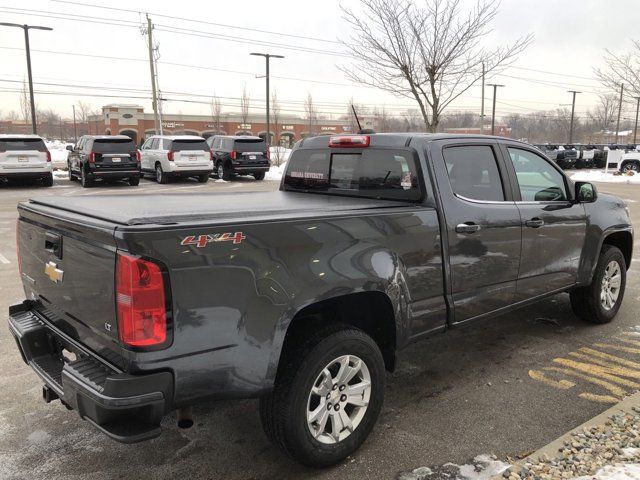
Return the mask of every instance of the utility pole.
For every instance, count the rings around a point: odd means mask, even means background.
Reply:
[[[277,58],[281,59],[285,58],[284,56],[264,53],[258,53],[254,52],[249,55],[256,56],[261,56],[265,58],[266,66],[266,126],[267,130],[266,137],[266,143],[267,149],[269,148],[271,143],[270,126],[270,62],[270,58]]]
[[[0,25],[5,26],[21,28],[24,30],[25,43],[28,77],[30,99],[30,103],[32,127],[32,133],[37,134],[37,121],[36,117],[34,96],[32,74],[29,37],[29,29],[52,31],[53,29],[49,27],[37,26],[33,26],[25,24],[21,25],[20,24],[6,23],[2,22]]]
[[[485,64],[486,63],[482,62],[482,78],[481,107],[480,124],[481,122],[480,129],[480,134],[483,134],[484,126],[484,113],[485,91]]]
[[[619,128],[620,124],[621,112],[623,96],[624,88],[624,84],[621,83],[618,111],[616,129],[615,143],[617,144],[619,140],[618,135],[619,137]]]
[[[581,93],[583,93],[579,91],[569,91],[567,92],[572,93],[573,97],[572,104],[571,117],[570,124],[569,139],[568,143],[572,145],[573,136],[574,116],[575,110],[575,106],[576,94]]]
[[[74,134],[74,144],[77,143],[77,126],[76,121],[75,104],[72,105],[73,112],[73,116]]]
[[[159,126],[158,105],[156,87],[155,61],[154,57],[153,36],[153,25],[151,19],[148,14],[146,15],[147,23],[146,33],[144,29],[142,34],[147,33],[148,39],[148,50],[150,70],[152,91],[152,106],[154,114],[154,130],[157,135],[159,131]]]
[[[506,85],[496,84],[488,84],[488,86],[492,86],[493,88],[493,99],[492,114],[491,131],[491,135],[495,135],[495,116],[496,98],[497,88],[499,87],[503,87]]]
[[[633,97],[636,99],[637,103],[636,113],[635,118],[635,123],[633,140],[634,146],[636,143],[638,125],[638,120],[640,109],[640,97]]]

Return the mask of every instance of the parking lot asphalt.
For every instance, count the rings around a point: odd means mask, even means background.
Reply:
[[[213,402],[195,407],[195,426],[187,430],[177,429],[175,415],[165,418],[163,435],[143,444],[123,445],[110,440],[57,402],[47,405],[41,400],[41,384],[35,374],[23,363],[7,328],[0,325],[0,479],[107,479],[124,478],[253,479],[312,478],[324,479],[397,478],[399,474],[420,467],[452,462],[460,464],[483,452],[501,457],[526,455],[608,408],[617,399],[640,388],[640,269],[636,263],[629,272],[625,299],[617,317],[611,324],[594,326],[583,323],[572,315],[567,294],[557,295],[528,308],[430,338],[401,351],[396,372],[388,375],[385,405],[374,433],[358,452],[338,466],[318,471],[308,470],[283,457],[263,436],[255,400]],[[243,191],[277,189],[277,182],[256,182],[251,179],[206,184],[184,181],[161,186],[144,179],[138,188],[119,185],[83,190],[78,184],[57,177],[54,188],[0,185],[0,312],[6,312],[10,304],[23,298],[17,270],[15,247],[16,202],[38,195],[84,195],[88,194],[201,191]],[[616,194],[628,202],[635,225],[640,224],[640,189],[637,185],[599,184],[600,191]],[[640,242],[636,241],[634,258],[637,263]]]

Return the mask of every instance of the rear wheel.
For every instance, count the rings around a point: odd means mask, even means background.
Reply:
[[[218,178],[227,181],[231,179],[232,175],[229,168],[227,167],[225,163],[219,161],[216,168],[217,172]]]
[[[70,163],[68,163],[68,175],[69,181],[73,181],[77,179],[76,178],[72,171]]]
[[[339,462],[358,449],[367,438],[374,426],[383,403],[385,374],[382,354],[373,339],[360,330],[333,325],[318,331],[305,341],[292,346],[293,350],[284,352],[281,366],[272,392],[260,400],[261,421],[266,434],[275,445],[287,454],[306,465],[316,467],[328,466]]]
[[[82,187],[84,188],[88,188],[93,186],[93,179],[88,178],[86,173],[84,169],[81,167],[80,173],[81,173],[80,179]]]
[[[570,293],[571,306],[576,315],[586,321],[600,324],[610,322],[616,315],[621,305],[624,294],[626,282],[626,264],[622,252],[616,247],[604,244],[590,285],[574,289]]]
[[[261,172],[257,173],[254,173],[253,175],[255,179],[259,181],[264,179],[265,177],[265,172]]]
[[[632,171],[636,172],[640,171],[640,162],[636,161],[631,161],[623,163],[621,170],[624,172],[627,172]]]
[[[207,183],[209,179],[209,174],[203,174],[198,176],[198,182],[203,183]]]
[[[53,176],[54,175],[50,174],[49,175],[43,178],[42,181],[43,186],[48,187],[52,187],[53,185]]]
[[[132,186],[138,186],[140,182],[140,178],[138,177],[133,177],[129,178],[129,185]]]
[[[162,168],[161,164],[157,164],[155,170],[157,183],[162,184],[166,184],[168,181],[167,175],[164,172]]]

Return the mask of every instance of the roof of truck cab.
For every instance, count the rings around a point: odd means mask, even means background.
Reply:
[[[206,140],[202,137],[197,135],[153,135],[148,138],[158,138],[172,140]]]
[[[44,139],[40,136],[35,134],[0,134],[0,139],[9,139],[7,138],[16,139]]]
[[[106,139],[112,139],[121,140],[123,139],[132,140],[130,136],[124,135],[86,135],[83,137],[90,139],[101,139],[99,140]]]

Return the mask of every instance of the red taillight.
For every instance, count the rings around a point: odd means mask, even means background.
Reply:
[[[95,154],[92,150],[90,153],[89,151],[89,155],[88,159],[89,163],[95,163]]]
[[[171,150],[167,152],[167,157],[169,161],[173,161],[174,159],[174,151]]]
[[[139,162],[141,161],[141,152],[138,150],[137,149],[135,153],[135,157],[138,163]],[[132,156],[134,155],[132,152]]]
[[[270,148],[267,148],[266,152],[265,154],[266,158],[270,160]]]
[[[165,343],[167,339],[167,308],[165,300],[165,286],[161,268],[156,264],[141,258],[118,253],[116,269],[116,296],[118,324],[120,340],[127,345],[137,347],[148,347]]]
[[[233,160],[236,160],[237,156],[237,155],[236,151],[232,151],[230,154],[230,158]]]
[[[368,147],[370,143],[370,136],[366,135],[350,135],[348,136],[334,136],[330,137],[329,143],[329,147],[348,148],[359,148]]]
[[[46,152],[47,162],[51,162],[51,155],[50,151],[47,150]]]
[[[210,156],[210,160],[213,161],[214,155],[213,156],[213,151],[211,150],[209,150]]]

